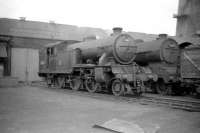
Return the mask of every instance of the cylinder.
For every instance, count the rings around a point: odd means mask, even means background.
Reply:
[[[158,39],[153,41],[140,43],[137,43],[137,53],[135,58],[135,62],[145,64],[155,62],[161,62],[163,61],[167,63],[171,63],[172,64],[177,62],[178,55],[179,53],[179,49],[178,44],[174,39],[166,38],[160,38]]]
[[[133,37],[127,34],[118,34],[109,37],[105,39],[93,40],[93,41],[77,43],[76,44],[72,44],[68,46],[68,50],[79,49],[81,50],[81,54],[82,58],[86,59],[90,59],[99,58],[105,53],[106,53],[108,57],[114,57],[114,58],[118,63],[123,64],[128,64],[132,63],[135,58],[137,47],[134,41]]]

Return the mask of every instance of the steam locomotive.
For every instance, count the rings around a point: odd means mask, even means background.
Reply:
[[[121,28],[115,28],[113,35],[105,39],[96,40],[76,43],[72,43],[70,44],[66,41],[48,46],[40,51],[39,58],[40,62],[39,71],[39,75],[46,78],[47,83],[49,86],[54,85],[61,87],[68,87],[74,90],[86,89],[88,91],[92,93],[100,91],[105,91],[112,92],[115,96],[123,95],[127,93],[136,94],[141,94],[144,85],[142,81],[148,80],[148,78],[142,71],[140,66],[134,62],[136,55],[137,47],[135,43],[134,38],[127,34],[121,34]]]
[[[154,82],[147,82],[147,86],[151,88],[152,91],[160,94],[167,95],[193,94],[198,95],[200,94],[200,44],[200,38],[184,38],[180,37],[180,38],[176,37],[170,38],[165,34],[160,34],[158,39],[148,42],[142,42],[137,44],[137,50],[136,57],[134,61],[141,66],[145,66],[151,69],[153,73],[157,75],[158,79]]]
[[[155,40],[148,42],[144,42],[136,40],[130,35],[127,33],[122,33],[122,28],[117,27],[113,29],[113,33],[111,36],[104,39],[94,40],[82,42],[72,41],[65,41],[47,45],[47,46],[39,51],[39,76],[44,77],[46,80],[49,86],[55,85],[61,88],[67,87],[76,90],[85,89],[92,93],[102,91],[112,92],[114,95],[118,96],[126,94],[141,94],[148,87],[155,92],[162,94],[172,94],[186,91],[180,87],[190,85],[185,81],[188,81],[192,85],[194,80],[190,81],[188,78],[184,78],[182,73],[183,59],[183,53],[185,48],[193,43],[192,41],[185,41],[184,39],[170,38],[165,35],[167,34],[162,34]],[[200,80],[195,80],[196,85]],[[200,79],[200,75],[199,77],[196,79]]]
[[[158,38],[155,40],[148,42],[138,43],[137,46],[138,48],[135,60],[140,66],[144,66],[149,67],[152,71],[153,73],[157,75],[157,79],[156,82],[153,82],[149,83],[149,85],[153,91],[162,94],[168,94],[172,92],[171,88],[172,84],[177,83],[179,80],[179,74],[177,70],[179,54],[180,54],[178,42],[174,41],[176,39],[168,38],[166,34],[160,34]]]

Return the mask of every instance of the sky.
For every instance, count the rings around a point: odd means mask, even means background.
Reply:
[[[87,27],[91,27],[107,29],[111,29],[114,27],[123,27],[124,31],[140,32],[154,34],[166,33],[170,35],[175,35],[176,25],[176,19],[171,16],[177,13],[178,7],[178,0],[0,0],[0,18],[15,18],[24,17],[28,20],[47,22],[51,20],[61,24],[67,24]]]

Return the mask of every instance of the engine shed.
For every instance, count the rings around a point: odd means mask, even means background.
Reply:
[[[43,47],[47,44],[67,40],[77,41],[81,41],[86,36],[92,35],[94,34],[100,37],[104,37],[108,35],[103,30],[96,28],[81,28],[72,25],[58,24],[54,22],[46,22],[30,21],[25,18],[16,19],[0,18],[0,75],[1,79],[11,77],[16,77],[20,81],[25,82],[29,82],[41,80],[42,79],[38,76],[39,56],[39,49]],[[3,83],[0,83],[0,87],[1,85]]]

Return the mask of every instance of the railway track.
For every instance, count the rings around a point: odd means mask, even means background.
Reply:
[[[42,84],[32,84],[32,86],[43,87],[53,90],[58,91],[60,91],[64,93],[69,93],[74,95],[85,96],[97,99],[114,101],[121,102],[135,103],[136,102],[143,105],[152,105],[168,107],[176,109],[179,109],[194,112],[200,112],[200,100],[196,99],[191,99],[183,97],[179,98],[172,96],[174,97],[170,97],[157,95],[146,94],[141,96],[121,96],[117,97],[110,94],[104,93],[90,93],[86,91],[76,91],[68,89],[59,89],[55,87],[53,88],[49,88]]]
[[[194,100],[180,99],[172,98],[168,98],[160,96],[153,97],[149,96],[143,96],[145,97],[141,98],[139,102],[142,104],[153,104],[161,106],[167,106],[172,108],[185,110],[193,112],[200,112],[200,101]]]

